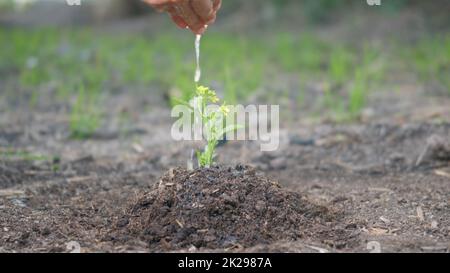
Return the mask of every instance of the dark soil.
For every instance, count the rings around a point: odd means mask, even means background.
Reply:
[[[101,126],[93,137],[82,140],[71,139],[68,126],[70,117],[69,103],[55,100],[54,87],[45,85],[39,89],[39,100],[34,108],[30,107],[26,93],[13,85],[10,92],[0,91],[0,252],[70,252],[77,243],[81,252],[216,251],[277,252],[450,252],[450,97],[437,94],[436,89],[424,85],[412,77],[391,73],[396,78],[368,96],[366,106],[359,118],[349,123],[331,122],[308,107],[322,94],[320,81],[305,93],[305,108],[290,108],[291,99],[283,105],[285,83],[298,81],[298,72],[290,76],[272,79],[273,85],[261,89],[261,95],[271,94],[276,100],[261,100],[265,104],[280,104],[281,114],[280,148],[276,152],[262,153],[258,142],[229,142],[218,148],[218,161],[225,166],[250,165],[254,167],[227,168],[223,167],[189,172],[176,166],[186,166],[186,160],[195,144],[188,142],[177,142],[168,137],[173,122],[164,94],[168,88],[159,86],[145,87],[125,86],[107,94],[102,101],[102,107],[108,110]],[[398,37],[403,29],[418,35],[418,29],[404,26],[422,25],[423,15],[417,14],[418,24],[410,24],[409,17],[401,17],[370,23],[370,33],[357,23],[358,29],[343,27],[336,30],[334,25],[322,34],[362,41],[362,34],[383,38],[383,29]],[[124,112],[130,117],[125,127],[119,118]],[[159,28],[159,24],[144,23],[142,29]],[[257,27],[256,22],[244,26],[252,33]],[[250,98],[242,104],[257,104],[259,100]],[[33,155],[45,155],[46,159],[35,160]],[[289,92],[299,92],[294,84]]]
[[[309,124],[300,120],[282,126],[279,150],[271,153],[261,153],[257,142],[229,142],[218,148],[218,162],[228,166],[244,163],[256,168],[198,170],[191,173],[175,166],[184,166],[194,144],[174,141],[166,137],[171,125],[169,109],[161,104],[158,94],[152,94],[151,111],[144,111],[143,103],[149,94],[117,94],[108,98],[107,105],[118,105],[110,109],[133,109],[131,115],[137,116],[125,137],[113,126],[108,130],[116,133],[114,138],[78,140],[70,139],[66,122],[60,121],[70,113],[53,112],[54,106],[30,113],[26,107],[10,108],[1,115],[0,148],[6,154],[0,161],[0,252],[67,252],[73,250],[73,243],[79,244],[81,252],[217,251],[310,252],[369,252],[375,242],[383,252],[448,252],[450,248],[450,152],[447,147],[450,136],[450,99],[438,98],[443,111],[436,114],[436,105],[424,103],[427,94],[410,96],[405,93],[396,94],[411,105],[392,115],[381,112],[368,121],[350,124]],[[45,155],[49,157],[40,160],[12,154],[11,150],[32,155]],[[396,103],[395,94],[387,94],[391,98],[384,103]]]
[[[25,106],[6,108],[0,117],[0,150],[3,156],[0,160],[0,252],[67,252],[73,250],[73,243],[79,244],[81,252],[215,251],[312,252],[371,252],[373,244],[378,244],[383,252],[450,252],[450,154],[448,142],[450,138],[450,99],[441,97],[437,100],[425,93],[409,94],[409,89],[394,94],[386,93],[381,109],[377,100],[370,101],[375,113],[370,120],[348,124],[319,123],[313,125],[302,119],[282,124],[279,150],[271,153],[262,153],[258,142],[229,142],[218,148],[218,162],[225,165],[247,164],[256,168],[198,170],[192,173],[179,168],[168,171],[177,166],[184,166],[194,144],[189,142],[176,142],[166,136],[171,126],[170,111],[162,102],[163,94],[154,93],[150,102],[147,93],[137,94],[119,93],[106,98],[113,117],[126,107],[135,118],[124,135],[112,117],[106,131],[115,137],[71,140],[65,120],[71,113],[60,113],[57,107],[43,107],[32,112]],[[391,115],[382,109],[396,107],[399,101],[408,106]],[[44,155],[48,158],[36,160],[34,155]],[[152,109],[145,111],[145,100]],[[436,100],[441,110],[436,112]]]
[[[125,236],[136,236],[149,243],[150,249],[165,250],[183,249],[191,247],[212,249],[243,248],[254,246],[258,244],[267,244],[282,240],[290,241],[305,237],[310,238],[318,235],[326,229],[325,223],[336,217],[326,207],[313,204],[300,194],[283,189],[278,183],[270,180],[261,175],[257,174],[255,168],[238,166],[233,168],[218,167],[207,169],[199,169],[190,172],[184,169],[173,169],[164,175],[159,182],[153,185],[150,191],[143,194],[136,201],[132,203],[126,214],[118,221],[117,226]]]

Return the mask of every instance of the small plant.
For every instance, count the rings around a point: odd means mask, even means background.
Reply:
[[[230,107],[224,103],[220,106],[216,105],[219,101],[215,91],[203,86],[197,86],[195,97],[191,99],[188,105],[191,109],[194,116],[193,124],[195,128],[201,128],[207,143],[203,150],[196,153],[199,167],[209,167],[213,165],[214,161],[216,147],[220,141],[224,139],[225,135],[229,132],[233,132],[243,127],[236,124],[226,124],[226,116],[231,112]]]
[[[73,106],[72,111],[70,117],[70,130],[72,138],[80,139],[84,139],[89,137],[96,131],[100,124],[100,116],[97,110],[93,104],[95,99],[89,96],[85,92],[84,85],[81,85],[77,99],[76,103]]]
[[[352,56],[348,53],[346,49],[342,48],[338,48],[333,50],[330,57],[329,68],[329,76],[331,80],[333,80],[334,84],[341,85],[350,78],[351,69],[352,65]]]
[[[419,43],[416,47],[412,48],[406,56],[408,60],[412,58],[418,75],[420,80],[426,83],[434,82],[445,88],[450,93],[450,81],[448,75],[450,71],[450,66],[448,61],[450,56],[450,37],[442,38],[436,37],[427,39]]]
[[[359,115],[366,104],[367,96],[367,77],[364,70],[357,70],[355,73],[355,78],[353,86],[350,90],[349,97],[349,106],[350,116],[354,117]]]

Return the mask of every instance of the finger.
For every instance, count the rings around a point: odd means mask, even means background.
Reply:
[[[180,0],[143,0],[143,2],[144,2],[151,5],[163,5],[170,4],[178,2],[180,2]]]
[[[174,7],[176,11],[175,13],[184,20],[191,30],[196,33],[201,32],[204,27],[204,24],[197,15],[192,8],[190,4],[190,1],[183,1],[179,3],[174,5]]]
[[[215,22],[217,16],[217,12],[221,7],[221,0],[213,0],[213,10],[211,18],[209,20],[204,23],[207,25],[209,25]]]
[[[191,29],[191,30],[194,34],[198,34],[202,35],[206,30],[206,26],[203,26],[195,30]]]
[[[222,1],[220,0],[213,0],[213,8],[214,12],[217,12],[221,7]]]
[[[170,14],[171,18],[175,23],[176,24],[181,28],[183,28],[183,29],[187,27],[188,26],[186,22],[185,22],[183,18],[175,14]]]
[[[170,8],[174,3],[182,1],[183,0],[144,0],[142,1],[150,5],[155,9],[160,12],[164,11],[168,11]]]
[[[203,23],[205,23],[209,21],[214,17],[213,8],[213,2],[210,0],[194,0],[190,1],[192,9]]]
[[[206,25],[210,25],[214,23],[216,19],[216,14],[214,13],[209,19],[209,20],[203,23]]]

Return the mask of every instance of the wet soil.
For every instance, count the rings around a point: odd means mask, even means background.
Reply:
[[[158,183],[153,185],[151,189],[137,198],[130,206],[124,216],[119,219],[117,226],[121,233],[126,235],[122,240],[126,241],[128,236],[136,236],[149,243],[150,249],[169,250],[188,248],[199,249],[241,249],[259,244],[267,244],[282,240],[293,241],[306,237],[332,237],[326,223],[337,217],[327,207],[313,204],[300,194],[283,189],[277,182],[272,181],[257,173],[255,168],[244,166],[234,167],[217,167],[206,169],[198,169],[190,172],[184,169],[173,169],[164,175]]]

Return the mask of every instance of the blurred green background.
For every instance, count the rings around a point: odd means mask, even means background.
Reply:
[[[368,6],[365,0],[307,0],[301,1],[279,0],[251,1],[224,0],[216,24],[211,26],[203,38],[201,48],[202,84],[213,87],[229,103],[263,102],[285,105],[295,113],[303,111],[314,117],[327,115],[337,122],[356,121],[367,102],[367,96],[373,92],[391,92],[401,82],[425,85],[432,84],[433,88],[450,97],[450,36],[449,1],[382,0],[381,7]],[[82,7],[70,7],[60,1],[17,5],[10,1],[1,0],[0,9],[0,80],[1,112],[14,105],[25,104],[32,110],[43,100],[65,104],[70,117],[69,126],[73,137],[86,138],[100,126],[105,109],[101,102],[104,97],[125,89],[129,94],[147,92],[149,96],[164,95],[168,107],[175,102],[175,98],[188,99],[194,91],[194,36],[189,31],[177,29],[164,14],[158,14],[138,1],[82,1]]]

